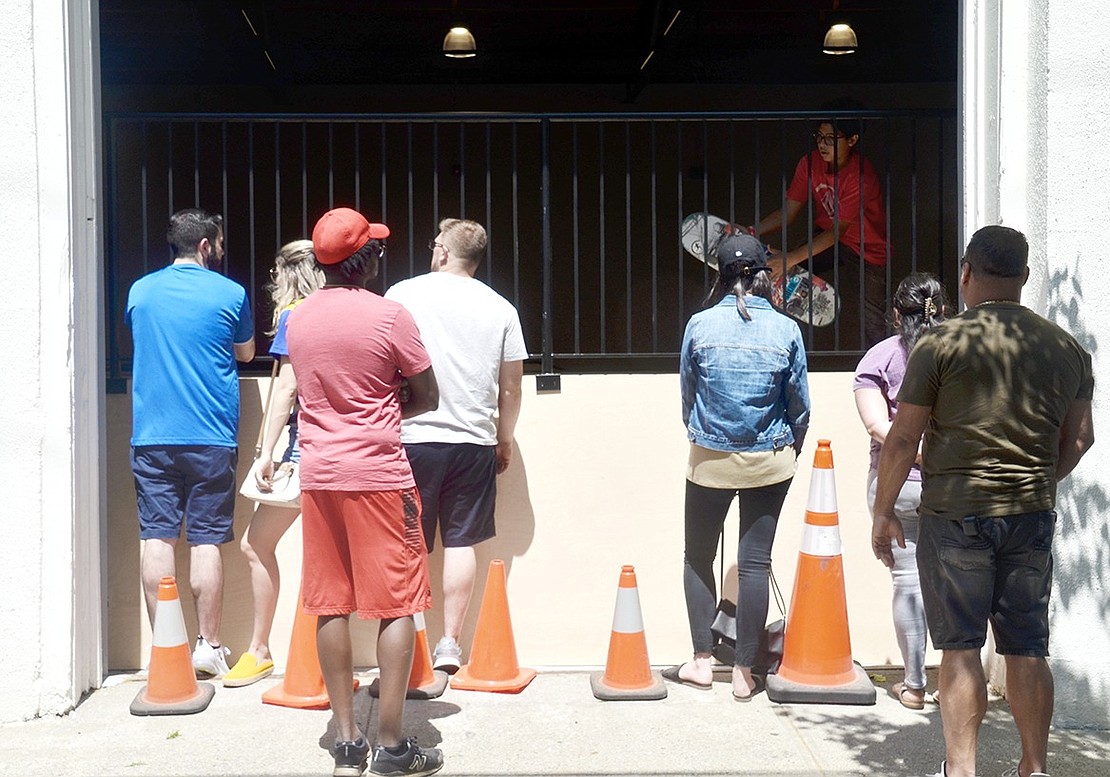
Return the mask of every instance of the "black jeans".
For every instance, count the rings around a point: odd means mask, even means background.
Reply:
[[[841,350],[866,350],[890,334],[887,309],[892,290],[888,293],[886,286],[886,268],[861,261],[857,253],[841,243],[816,255],[813,259],[813,272],[836,286],[839,300],[839,312],[835,321],[826,327],[813,327],[812,342],[809,337],[810,326],[805,322],[799,322],[809,351]],[[861,296],[861,269],[863,274]]]
[[[718,489],[702,487],[687,480],[685,499],[685,540],[684,587],[694,653],[709,653],[714,641],[710,630],[716,611],[717,599],[713,563],[727,513],[734,497],[739,496],[740,528],[738,554],[737,632],[735,665],[752,666],[767,617],[771,553],[781,509],[791,483],[790,479],[770,486],[748,489]]]

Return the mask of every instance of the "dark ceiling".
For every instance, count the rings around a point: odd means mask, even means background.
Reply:
[[[298,86],[325,84],[626,84],[632,97],[646,84],[938,83],[956,81],[958,0],[910,3],[906,0],[844,0],[838,8],[858,32],[860,52],[837,57],[821,54],[821,42],[834,4],[833,0],[516,0],[130,0],[100,0],[102,77],[107,85]],[[455,19],[467,24],[477,39],[478,57],[450,61],[441,54],[442,38]],[[654,51],[645,69],[640,65]]]

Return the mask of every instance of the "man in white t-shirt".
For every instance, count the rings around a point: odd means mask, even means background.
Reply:
[[[511,462],[514,430],[520,410],[523,361],[528,356],[517,311],[512,304],[474,277],[487,245],[486,229],[472,220],[446,219],[439,223],[439,235],[428,245],[432,251],[431,272],[393,285],[385,296],[402,304],[413,315],[433,364],[440,392],[439,409],[403,421],[402,437],[421,497],[423,530],[429,553],[433,549],[437,524],[444,549],[443,578],[444,635],[435,648],[433,667],[453,674],[462,664],[458,641],[477,574],[474,546],[495,536],[496,475],[505,471]]]

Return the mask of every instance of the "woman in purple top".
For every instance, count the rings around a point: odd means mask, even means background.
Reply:
[[[944,289],[936,278],[926,273],[913,273],[900,283],[893,297],[893,323],[896,334],[881,341],[867,351],[857,366],[853,386],[857,410],[871,440],[871,456],[867,484],[868,507],[873,510],[880,450],[897,412],[897,396],[902,382],[909,353],[925,330],[943,320],[946,301]],[[926,678],[924,666],[927,630],[915,555],[918,529],[918,509],[921,497],[920,455],[898,496],[894,512],[902,522],[906,544],[905,548],[893,546],[894,564],[892,569],[894,625],[905,668],[904,682],[894,685],[893,690],[902,705],[911,709],[922,709],[924,705]]]

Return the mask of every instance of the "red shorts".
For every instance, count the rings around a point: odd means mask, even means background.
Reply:
[[[432,607],[426,550],[421,528],[419,495],[415,488],[394,491],[302,491],[303,555],[302,588],[305,613],[317,615],[345,615],[355,611],[362,619],[381,619],[408,616]]]

